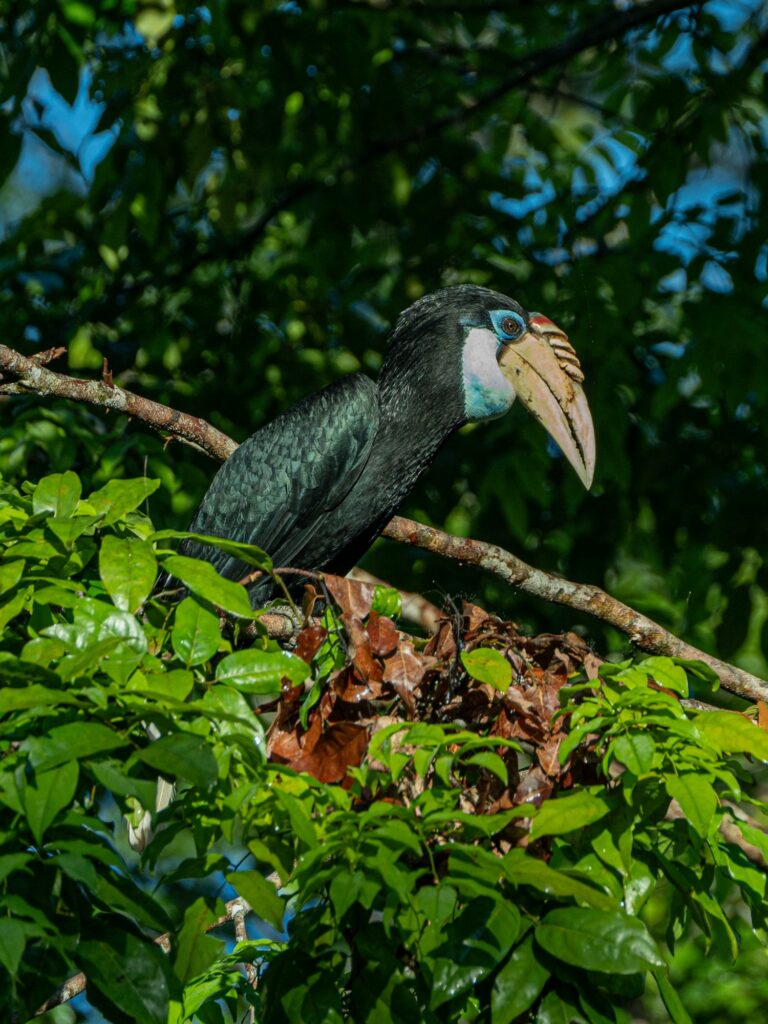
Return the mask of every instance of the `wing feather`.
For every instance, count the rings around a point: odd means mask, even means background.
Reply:
[[[353,374],[307,398],[254,433],[219,469],[191,524],[189,530],[256,544],[272,555],[275,565],[290,565],[299,554],[307,555],[307,547],[322,528],[325,517],[345,498],[358,479],[368,459],[379,424],[379,405],[376,385],[363,374]],[[227,578],[240,579],[250,571],[244,563],[210,546],[188,541],[183,544],[183,553],[208,560]]]

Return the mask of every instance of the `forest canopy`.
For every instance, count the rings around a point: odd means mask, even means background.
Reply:
[[[451,283],[485,284],[548,316],[568,332],[583,368],[599,447],[595,483],[587,493],[543,431],[518,409],[494,423],[464,427],[439,454],[400,512],[451,534],[501,545],[537,567],[604,588],[698,648],[765,678],[768,673],[768,574],[766,566],[768,351],[765,347],[768,15],[757,0],[507,3],[490,0],[312,0],[306,3],[41,0],[4,5],[0,22],[0,342],[65,374],[107,381],[206,421],[239,442],[300,398],[355,370],[375,377],[396,315],[419,297]],[[0,382],[2,845],[0,868],[9,914],[0,921],[0,963],[19,1012],[33,1013],[75,968],[89,974],[88,999],[112,1020],[178,1018],[220,1022],[250,997],[265,1019],[370,1020],[511,1020],[533,1007],[538,1020],[623,1021],[629,1005],[650,1020],[741,1020],[764,1002],[765,831],[759,769],[765,736],[743,717],[680,707],[689,692],[719,702],[706,668],[657,658],[638,670],[625,637],[591,617],[524,595],[483,571],[381,539],[361,563],[371,573],[444,609],[456,635],[411,642],[396,672],[390,645],[399,621],[396,595],[379,590],[353,612],[342,597],[292,654],[262,633],[250,652],[238,632],[252,619],[244,591],[190,575],[183,601],[163,607],[152,594],[157,567],[187,572],[174,549],[218,466],[209,457],[125,415],[31,393],[6,374]],[[336,751],[303,763],[283,734],[284,772],[263,760],[264,728],[251,709],[280,695],[283,677],[308,694],[297,729],[327,729],[365,681],[398,721],[373,740],[350,711]],[[204,932],[222,913],[221,893],[246,897],[267,927],[238,953]],[[126,846],[125,822],[152,808],[156,773],[172,775],[179,789],[142,861]],[[602,972],[590,935],[614,935],[612,975]],[[113,996],[120,956],[138,983],[122,1003]],[[548,696],[524,728],[515,717],[535,685]],[[239,965],[271,963],[255,996]],[[424,681],[432,681],[465,726],[446,721]],[[575,927],[587,952],[567,959],[564,925]],[[182,936],[169,960],[147,936]],[[729,986],[729,959],[741,950],[739,992]],[[347,645],[352,635],[368,653],[364,671]],[[732,807],[751,791],[755,820]],[[459,951],[474,928],[478,937],[467,962]],[[324,757],[337,767],[317,778]]]
[[[765,238],[765,16],[760,4],[656,2],[631,6],[596,2],[498,7],[490,5],[348,3],[173,5],[46,3],[9,7],[3,50],[0,316],[5,340],[27,353],[66,344],[70,369],[97,372],[105,356],[121,383],[209,420],[240,440],[291,402],[353,369],[376,373],[389,324],[414,298],[449,282],[485,283],[547,313],[569,332],[584,367],[599,449],[596,484],[588,496],[522,412],[453,440],[403,511],[453,532],[500,543],[570,577],[602,584],[719,655],[766,672],[761,646],[768,608],[757,511],[765,504]],[[15,477],[75,467],[95,480],[146,471],[164,480],[151,508],[159,525],[185,527],[213,468],[178,445],[164,451],[137,429],[74,408],[14,399],[12,431],[3,440],[1,469]],[[488,582],[391,548],[368,563],[433,598],[464,592],[537,625],[571,623]]]

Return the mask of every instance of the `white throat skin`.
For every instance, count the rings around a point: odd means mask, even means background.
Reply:
[[[477,421],[501,416],[508,411],[516,397],[513,387],[501,371],[497,361],[499,341],[495,333],[487,328],[473,327],[466,334],[462,358],[462,373],[465,413],[468,421]]]

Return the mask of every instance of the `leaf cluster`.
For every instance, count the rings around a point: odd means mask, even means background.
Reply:
[[[241,440],[290,404],[349,371],[377,372],[395,316],[421,294],[461,280],[488,285],[549,316],[568,331],[584,366],[600,451],[595,489],[589,497],[521,410],[452,440],[402,511],[414,518],[521,551],[570,578],[608,583],[611,592],[728,661],[766,673],[768,580],[759,510],[768,504],[768,369],[764,339],[766,183],[764,12],[759,0],[700,6],[652,3],[620,8],[600,0],[520,4],[314,0],[311,4],[110,0],[22,3],[6,2],[0,90],[0,333],[28,355],[62,344],[74,374],[98,374],[106,357],[118,383],[199,416]],[[184,526],[205,490],[212,466],[177,444],[167,452],[123,419],[17,397],[0,443],[0,471],[19,480],[72,468],[95,483],[144,472],[164,480],[152,503],[157,526]],[[483,577],[402,550],[371,552],[370,570],[420,593],[464,593],[542,629],[571,627],[567,612],[546,611]],[[607,20],[634,28],[597,39]]]
[[[0,495],[2,655],[0,659],[0,960],[5,1001],[24,1020],[71,971],[86,971],[89,999],[111,1020],[231,1022],[250,1005],[259,1020],[452,1021],[627,1022],[629,1003],[652,981],[676,1024],[689,1020],[668,973],[668,954],[696,925],[715,947],[738,957],[738,934],[722,894],[760,930],[765,924],[765,871],[753,852],[768,853],[751,763],[768,760],[766,733],[739,713],[690,711],[681,705],[691,675],[713,688],[702,665],[655,658],[636,663],[604,664],[574,635],[531,637],[475,608],[445,623],[429,644],[399,632],[394,597],[330,578],[324,617],[305,626],[291,652],[266,637],[242,587],[177,554],[140,508],[157,483],[143,479],[115,481],[83,497],[79,478],[65,472],[19,491],[5,484]],[[222,899],[234,893],[248,902],[260,924],[234,951],[220,933],[206,934],[223,913]],[[126,818],[137,824],[148,811],[155,831],[140,860],[127,846]],[[157,773],[177,787],[171,805],[153,814]],[[269,573],[267,556],[252,547],[239,553]],[[658,893],[669,894],[663,921],[649,911]],[[184,582],[184,593],[172,595],[168,575]],[[332,744],[354,727],[358,741]],[[169,955],[152,940],[170,934]]]

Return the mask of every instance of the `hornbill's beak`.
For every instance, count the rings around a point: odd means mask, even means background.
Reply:
[[[504,344],[499,360],[500,367],[524,405],[546,429],[573,467],[586,488],[590,487],[593,477],[595,461],[595,436],[590,412],[582,386],[584,376],[575,352],[564,332],[542,314],[532,313],[529,318],[529,329],[517,340]]]

